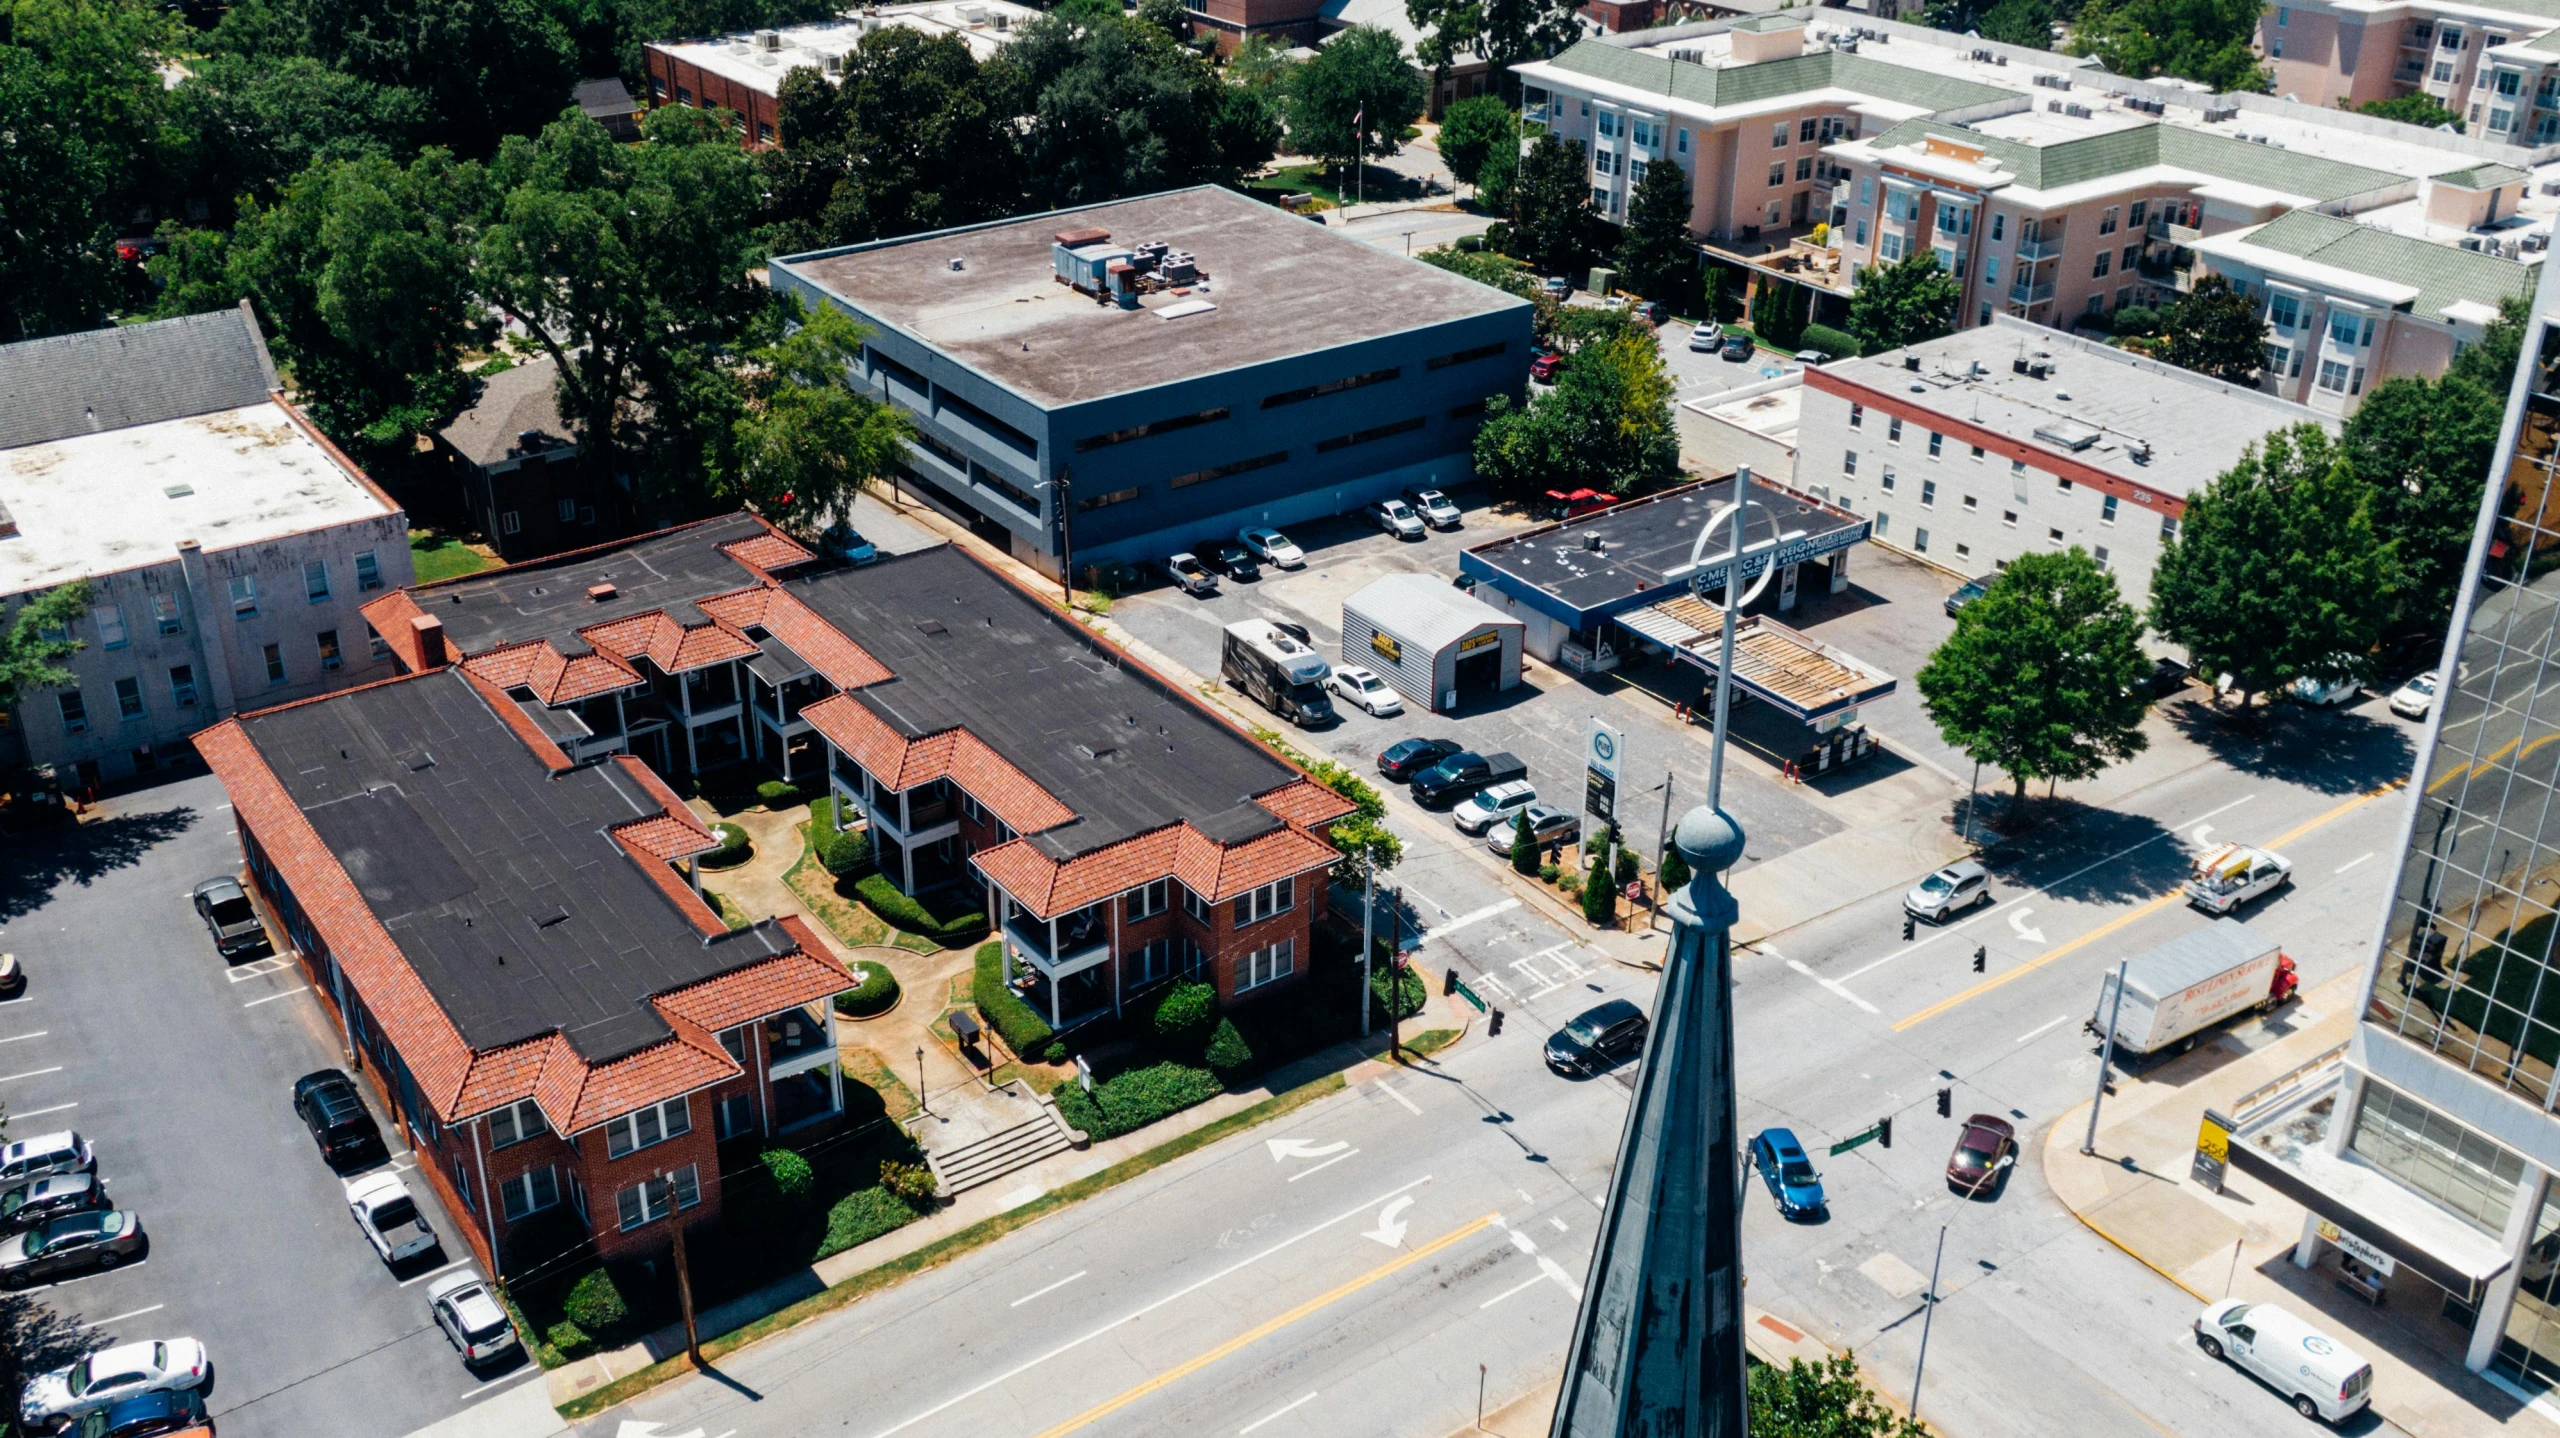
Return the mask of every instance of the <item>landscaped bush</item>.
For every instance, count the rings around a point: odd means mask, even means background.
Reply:
[[[770,809],[786,809],[804,802],[806,796],[800,785],[777,779],[763,781],[756,786],[755,795],[761,803]]]
[[[813,1192],[815,1175],[807,1159],[793,1150],[777,1147],[764,1149],[758,1158],[769,1186],[768,1190],[780,1208],[793,1209],[805,1204]]]
[[[1410,1017],[1422,1009],[1428,997],[1428,985],[1419,972],[1407,965],[1400,968],[1383,968],[1373,971],[1370,981],[1374,998],[1384,1007],[1386,1017],[1395,1018]]]
[[[1206,1069],[1168,1061],[1122,1073],[1096,1085],[1089,1095],[1080,1086],[1062,1086],[1055,1095],[1061,1112],[1068,1122],[1097,1141],[1122,1135],[1219,1095],[1225,1088],[1220,1078]]]
[[[1189,1031],[1208,1021],[1215,1013],[1216,995],[1214,987],[1207,983],[1186,980],[1177,982],[1165,992],[1154,1009],[1153,1025],[1157,1035],[1172,1037]]]
[[[751,840],[740,826],[726,822],[715,822],[710,827],[714,836],[720,840],[722,847],[699,856],[698,863],[700,869],[714,871],[737,867],[747,861],[753,854]]]
[[[841,801],[833,798],[823,798],[812,802],[809,836],[811,846],[821,864],[831,875],[841,878],[859,874],[871,868],[874,859],[868,828],[836,830],[836,811]]]
[[[1862,346],[1856,338],[1848,333],[1819,324],[1807,324],[1802,331],[1799,348],[1818,350],[1835,359],[1858,357],[1862,352]]]
[[[553,1325],[545,1336],[546,1342],[564,1359],[573,1359],[582,1355],[593,1345],[593,1338],[573,1322],[564,1320]]]
[[[1232,1020],[1220,1019],[1206,1047],[1202,1062],[1223,1078],[1232,1079],[1250,1067],[1254,1060],[1254,1053]]]
[[[875,871],[861,876],[855,887],[863,902],[892,926],[948,945],[983,933],[988,927],[985,915],[974,910],[938,917],[916,898],[906,894],[885,876]]]
[[[868,1187],[849,1194],[830,1208],[826,1234],[814,1258],[829,1257],[904,1226],[919,1216],[918,1211],[885,1187]]]
[[[1684,890],[1692,878],[1692,871],[1675,844],[1666,848],[1661,858],[1658,873],[1659,882],[1667,890]]]
[[[1561,872],[1560,866],[1552,862],[1542,862],[1538,869],[1538,877],[1543,883],[1553,884],[1557,883]]]
[[[1055,1065],[1067,1063],[1070,1057],[1070,1051],[1067,1041],[1063,1038],[1053,1038],[1036,1056],[1040,1062]]]
[[[838,1014],[854,1018],[868,1018],[887,1011],[897,1003],[900,991],[897,981],[885,964],[870,962],[857,967],[858,981],[854,987],[835,995],[834,1004]]]
[[[1620,887],[1639,879],[1641,872],[1640,860],[1630,849],[1621,848],[1617,851],[1615,863],[1615,877]]]
[[[563,1303],[563,1309],[569,1321],[591,1335],[610,1330],[628,1318],[629,1307],[608,1268],[599,1265],[580,1277],[570,1289]]]
[[[917,1210],[928,1210],[938,1196],[938,1180],[927,1164],[884,1160],[879,1164],[880,1186]]]
[[[1004,949],[1000,940],[983,944],[976,953],[971,997],[982,1018],[1000,1035],[1006,1046],[1019,1056],[1044,1051],[1054,1034],[1049,1024],[1015,994],[1006,982]]]

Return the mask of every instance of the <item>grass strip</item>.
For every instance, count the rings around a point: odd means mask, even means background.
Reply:
[[[977,1250],[1048,1215],[1145,1174],[1240,1131],[1280,1118],[1346,1087],[1338,1071],[1241,1109],[1005,1212],[990,1217],[715,1338],[705,1338],[700,1347],[710,1363],[762,1339],[838,1309]],[[680,1354],[618,1379],[558,1406],[562,1417],[574,1422],[614,1407],[693,1370],[689,1360]]]
[[[1403,1044],[1403,1053],[1413,1057],[1427,1057],[1455,1043],[1462,1036],[1459,1030],[1441,1028],[1428,1030]]]

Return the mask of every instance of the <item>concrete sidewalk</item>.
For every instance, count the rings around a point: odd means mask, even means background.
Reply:
[[[2292,1252],[2305,1220],[2302,1207],[2232,1168],[2217,1196],[2188,1176],[2204,1109],[2230,1113],[2242,1096],[2332,1052],[2351,1036],[2362,975],[2352,972],[2322,985],[2276,1016],[2235,1025],[2215,1041],[2136,1077],[2118,1076],[2117,1094],[2104,1104],[2093,1157],[2079,1152],[2088,1128],[2085,1102],[2049,1127],[2041,1157],[2047,1186],[2091,1230],[2202,1303],[2233,1297],[2277,1302],[2364,1352],[2375,1368],[2373,1407],[2382,1417],[2418,1438],[2482,1431],[2521,1422],[2527,1431],[2541,1431],[2519,1398],[2462,1367],[2468,1328],[2439,1315],[2440,1294],[2412,1273],[2395,1277],[2387,1304],[2375,1309],[2339,1289],[2329,1260],[2307,1271],[2293,1266]]]

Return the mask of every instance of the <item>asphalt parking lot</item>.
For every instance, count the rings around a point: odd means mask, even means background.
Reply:
[[[1605,715],[1629,741],[1620,810],[1628,830],[1647,844],[1662,816],[1662,774],[1677,771],[1673,802],[1681,810],[1702,799],[1709,733],[1704,725],[1675,722],[1672,702],[1697,697],[1701,673],[1691,666],[1637,666],[1591,680],[1533,662],[1520,689],[1455,715],[1371,716],[1337,699],[1338,725],[1315,732],[1292,730],[1239,694],[1228,697],[1303,748],[1373,773],[1375,753],[1402,737],[1446,735],[1482,751],[1507,750],[1523,758],[1545,802],[1579,810],[1585,737],[1591,716]],[[1870,717],[1890,749],[1881,759],[1812,786],[1786,783],[1767,764],[1729,763],[1725,806],[1744,824],[1755,860],[1814,842],[1860,819],[1856,790],[1919,763],[1943,779],[1958,765],[1920,713],[1911,675],[1949,626],[1939,605],[1955,581],[1912,561],[1864,546],[1851,559],[1852,590],[1786,619],[1894,674],[1901,685]],[[1112,609],[1112,620],[1198,676],[1217,676],[1223,625],[1254,616],[1304,623],[1329,661],[1339,660],[1342,599],[1383,574],[1401,571],[1455,575],[1459,550],[1524,526],[1525,520],[1488,509],[1477,486],[1452,492],[1468,516],[1464,528],[1399,541],[1353,515],[1290,527],[1310,559],[1301,571],[1265,570],[1257,582],[1222,581],[1218,595],[1196,600],[1164,585],[1122,598]],[[1802,728],[1772,716],[1738,719],[1734,731],[1741,742],[1782,741]]]
[[[142,1261],[28,1290],[53,1316],[35,1327],[45,1352],[27,1355],[30,1371],[109,1344],[190,1335],[207,1343],[216,1376],[208,1404],[226,1438],[359,1438],[401,1434],[532,1376],[527,1367],[475,1379],[428,1317],[424,1278],[469,1252],[424,1184],[411,1186],[448,1248],[445,1255],[395,1278],[355,1229],[334,1175],[291,1108],[291,1082],[305,1072],[342,1065],[336,1037],[294,963],[271,957],[221,961],[187,897],[197,881],[241,867],[226,794],[211,776],[195,776],[104,800],[80,827],[0,840],[0,949],[14,952],[30,974],[25,997],[0,1005],[0,1092],[13,1139],[71,1127],[93,1142],[111,1200],[140,1214],[149,1246]],[[394,1127],[376,1110],[403,1166]]]

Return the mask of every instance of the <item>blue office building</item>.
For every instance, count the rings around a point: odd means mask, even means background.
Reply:
[[[1252,523],[1280,526],[1349,510],[1410,485],[1447,486],[1471,477],[1471,441],[1491,396],[1523,394],[1532,333],[1529,302],[1344,236],[1221,187],[1204,187],[776,259],[769,269],[776,290],[844,310],[872,331],[858,379],[912,414],[920,430],[906,477],[920,496],[1053,575],[1066,548],[1079,569],[1099,560],[1147,561]]]

